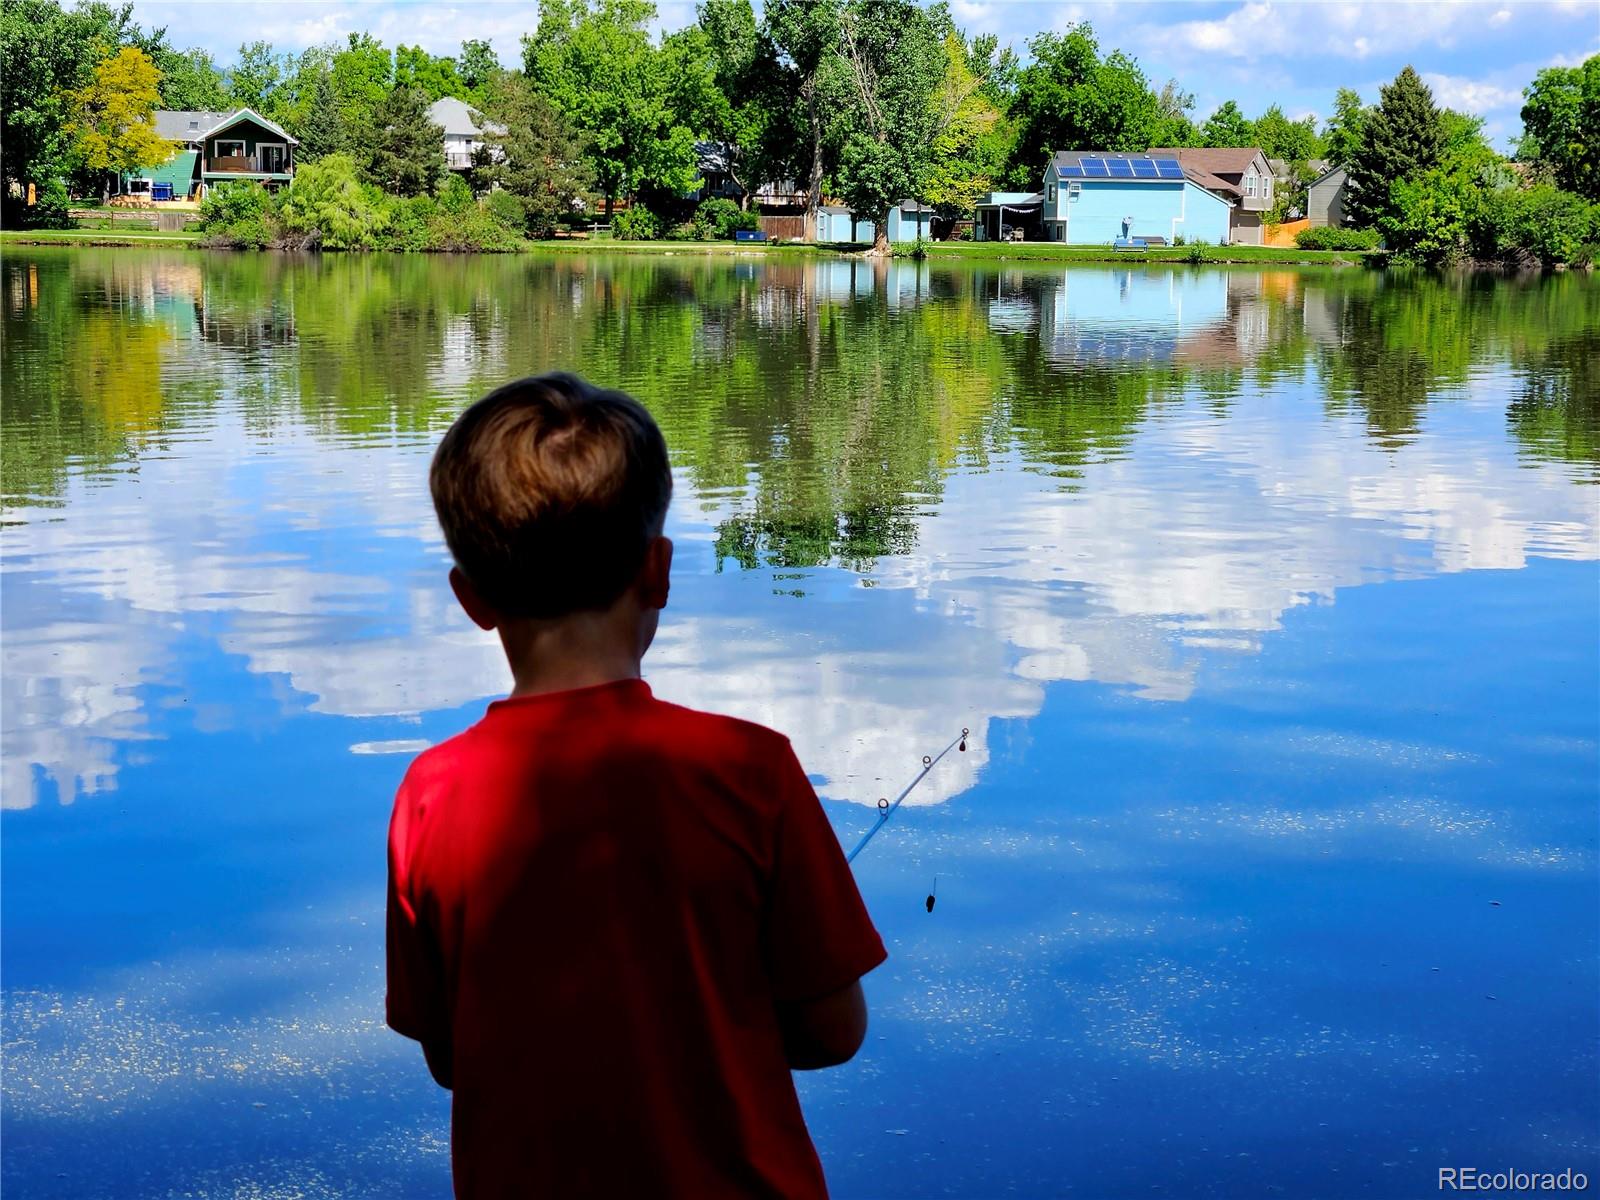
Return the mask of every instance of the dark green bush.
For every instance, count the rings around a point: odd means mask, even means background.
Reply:
[[[677,223],[665,235],[666,240],[677,241],[703,240],[700,227],[693,221]]]
[[[653,213],[641,206],[634,206],[616,215],[613,220],[612,235],[616,240],[652,240],[660,235],[660,221]]]
[[[1375,249],[1378,245],[1379,235],[1375,230],[1323,226],[1306,229],[1296,236],[1296,244],[1300,249],[1315,250],[1337,250],[1354,251]]]
[[[503,189],[490,190],[483,203],[486,210],[498,221],[509,229],[521,231],[526,227],[527,215],[523,202],[510,192]]]
[[[756,213],[741,210],[736,202],[726,198],[714,197],[703,201],[695,211],[692,223],[696,237],[705,240],[732,240],[738,230],[754,230],[759,228],[759,220]]]
[[[439,252],[510,252],[519,248],[521,239],[517,231],[510,229],[485,208],[475,203],[470,209],[457,212],[441,210],[431,220],[428,227],[428,250]]]
[[[478,205],[472,190],[460,175],[452,173],[437,192],[436,203],[441,210],[460,214],[468,213]]]
[[[381,245],[385,249],[404,251],[425,251],[430,249],[430,225],[439,213],[439,207],[433,198],[424,195],[405,199],[398,198],[393,201]]]

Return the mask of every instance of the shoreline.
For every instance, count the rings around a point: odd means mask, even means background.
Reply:
[[[1243,246],[1224,247],[1202,246],[1120,251],[1105,247],[1042,243],[929,242],[924,245],[925,260],[1031,263],[1055,262],[1202,265],[1360,266],[1384,264],[1386,254],[1367,251],[1311,251],[1287,248]],[[608,240],[566,239],[530,242],[511,254],[624,254],[693,257],[757,257],[818,254],[842,257],[861,256],[866,248],[838,243],[615,242]],[[200,232],[117,232],[109,230],[0,230],[0,246],[40,246],[109,248],[168,247],[203,249]],[[914,257],[907,247],[892,255],[901,259]],[[324,252],[329,253],[409,253],[396,251]],[[261,253],[257,251],[222,250],[226,253]],[[1199,261],[1194,258],[1195,249],[1202,251]]]

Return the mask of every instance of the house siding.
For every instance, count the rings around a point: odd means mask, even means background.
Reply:
[[[909,212],[898,206],[890,210],[888,225],[888,237],[891,243],[915,241],[920,236],[925,239],[930,238],[932,213],[923,211]]]
[[[208,134],[204,139],[202,171],[209,175],[237,174],[243,176],[266,173],[262,168],[259,153],[262,144],[284,146],[284,174],[292,169],[293,149],[282,135],[246,119],[214,134]],[[219,156],[217,146],[221,143],[233,143],[244,142],[244,156],[251,160],[252,166],[250,171],[227,172],[218,170],[213,164]]]
[[[1307,200],[1307,216],[1313,228],[1326,226],[1341,227],[1344,223],[1344,201],[1346,193],[1347,171],[1339,169],[1314,182],[1308,189]]]
[[[1106,245],[1123,236],[1161,236],[1170,241],[1181,235],[1188,241],[1219,243],[1228,239],[1230,206],[1220,198],[1190,182],[1078,181],[1077,195],[1070,195],[1066,182],[1046,181],[1043,214],[1045,239],[1083,245]]]

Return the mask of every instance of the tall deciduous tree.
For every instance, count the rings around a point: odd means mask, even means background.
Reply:
[[[838,68],[842,0],[768,0],[763,9],[765,31],[776,49],[784,76],[784,87],[797,100],[794,121],[804,129],[804,140],[795,157],[806,199],[806,225],[809,237],[817,234],[817,212],[821,204],[824,179],[830,165],[827,133],[831,118],[829,81]]]
[[[590,182],[590,171],[579,132],[542,95],[536,94],[524,76],[503,73],[495,78],[485,110],[492,124],[502,127],[503,133],[490,133],[484,173],[520,202],[527,234],[536,238],[552,237],[561,216],[571,213]]]
[[[1118,51],[1101,60],[1094,31],[1088,23],[1078,23],[1063,34],[1042,33],[1028,42],[1034,60],[1022,71],[1012,115],[1019,128],[1010,182],[1019,187],[1037,187],[1043,165],[1057,149],[1140,151],[1152,146],[1165,127],[1156,97],[1136,62]]]
[[[1322,142],[1315,128],[1315,118],[1309,116],[1298,121],[1289,120],[1279,105],[1273,103],[1252,125],[1251,141],[1243,144],[1259,146],[1265,155],[1290,163],[1303,162],[1321,156]]]
[[[539,28],[523,40],[525,73],[533,85],[584,134],[597,185],[604,194],[608,219],[619,196],[646,192],[678,196],[692,188],[698,178],[694,131],[675,121],[663,56],[650,40],[649,26],[657,14],[653,4],[642,0],[541,0]]]
[[[365,33],[351,33],[345,46],[332,52],[329,62],[330,78],[336,98],[347,144],[353,151],[366,138],[379,109],[393,87],[393,63],[391,54],[380,42]]]
[[[1353,165],[1357,153],[1364,142],[1366,122],[1370,110],[1363,103],[1358,93],[1352,89],[1339,88],[1336,92],[1334,113],[1326,123],[1323,133],[1324,155],[1336,166],[1348,169]]]
[[[1593,55],[1576,68],[1549,68],[1539,71],[1524,93],[1525,103],[1521,111],[1524,133],[1518,144],[1518,158],[1544,165],[1559,186],[1594,201],[1600,201],[1600,55]]]
[[[1415,70],[1408,64],[1390,84],[1383,86],[1379,105],[1367,116],[1362,141],[1350,165],[1349,196],[1345,206],[1357,226],[1375,226],[1392,213],[1391,188],[1396,181],[1413,179],[1440,165],[1444,134],[1439,110],[1435,107],[1431,93]]]
[[[240,46],[238,59],[228,73],[227,82],[229,95],[235,105],[249,108],[260,114],[274,116],[282,115],[278,107],[276,94],[285,74],[283,59],[275,53],[270,43],[259,40]]]
[[[748,208],[754,190],[774,172],[781,172],[793,162],[794,130],[790,99],[780,91],[782,75],[774,46],[759,28],[751,0],[705,0],[699,5],[697,26],[667,41],[668,55],[681,61],[669,69],[678,82],[681,118],[721,149],[731,179],[740,188],[740,207]]]
[[[413,87],[396,87],[375,112],[364,165],[367,178],[391,194],[408,197],[433,193],[444,170],[444,129],[429,118],[427,93]]]
[[[929,171],[923,198],[940,210],[942,216],[953,218],[969,215],[983,195],[997,187],[1010,151],[1008,129],[985,78],[979,72],[986,64],[987,56],[979,55],[975,66],[971,51],[954,29],[943,38],[944,70],[932,99],[935,117]]]
[[[421,47],[400,45],[396,48],[394,56],[394,82],[396,87],[412,87],[423,91],[431,101],[446,97],[460,97],[467,88],[460,76],[456,60],[448,56],[433,56]]]
[[[1256,145],[1253,124],[1247,119],[1235,101],[1227,100],[1206,119],[1200,131],[1203,145],[1210,147],[1248,147]]]
[[[888,210],[902,198],[920,198],[926,183],[938,117],[934,97],[944,73],[946,59],[942,34],[933,14],[910,0],[850,0],[842,11],[840,53],[849,85],[848,101],[842,113],[837,187],[847,206],[856,214],[870,214],[875,224],[874,254],[888,253]]]
[[[220,111],[228,106],[228,97],[223,74],[209,53],[196,47],[182,52],[165,48],[151,56],[161,73],[161,107],[169,110],[190,111]]]
[[[160,98],[160,74],[147,54],[128,46],[100,61],[89,84],[68,94],[69,116],[66,129],[82,169],[105,177],[167,162],[177,150],[177,144],[157,134],[153,115]]]
[[[502,67],[489,41],[475,39],[463,41],[457,67],[466,94],[462,98],[474,103],[486,103],[490,94],[489,89]]]

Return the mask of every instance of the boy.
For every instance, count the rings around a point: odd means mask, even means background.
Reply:
[[[886,958],[827,819],[786,738],[757,725],[656,701],[639,670],[668,597],[672,543],[661,534],[672,483],[664,439],[648,412],[630,397],[554,373],[505,385],[466,410],[441,440],[430,470],[431,495],[455,564],[449,582],[473,622],[500,635],[516,685],[469,730],[419,755],[399,787],[389,835],[387,1024],[421,1043],[433,1078],[452,1091],[452,1168],[457,1197],[823,1197],[827,1189],[788,1072],[845,1063],[863,1041],[867,1016],[859,978]]]

